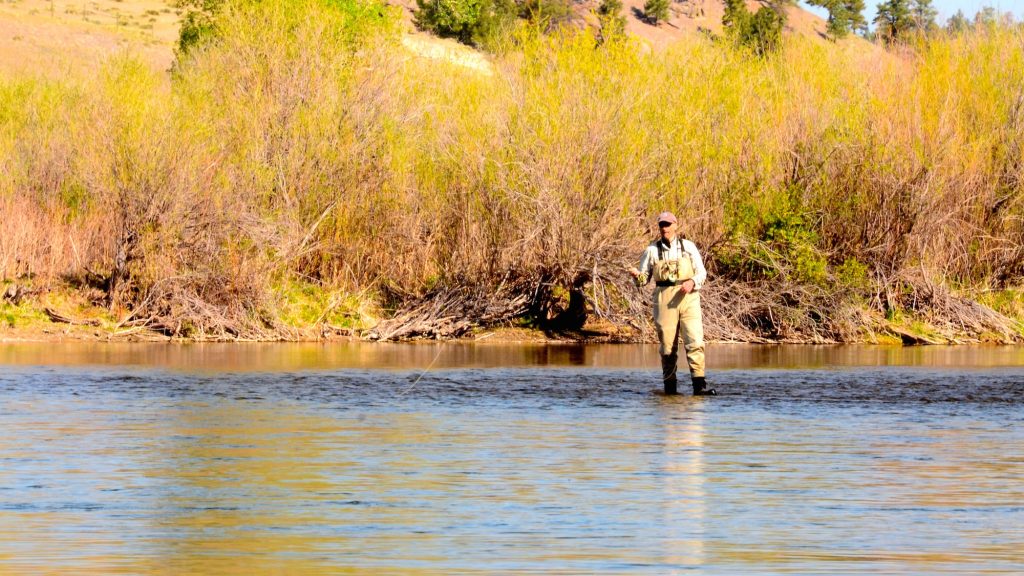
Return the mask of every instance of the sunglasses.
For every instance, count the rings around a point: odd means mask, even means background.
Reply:
[[[659,227],[668,227],[672,225],[674,223],[668,222],[659,222]]]

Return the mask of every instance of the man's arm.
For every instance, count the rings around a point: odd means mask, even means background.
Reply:
[[[652,249],[649,245],[643,252],[640,261],[639,268],[634,268],[630,271],[636,279],[640,286],[646,285],[650,281],[654,258],[652,254]]]
[[[707,273],[701,255],[693,242],[688,240],[684,240],[683,247],[686,252],[690,255],[694,270],[694,275],[692,279],[694,283],[694,290],[700,290],[703,286],[707,278]]]

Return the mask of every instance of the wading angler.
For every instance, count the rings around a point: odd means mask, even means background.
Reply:
[[[659,340],[664,390],[665,394],[677,394],[678,351],[681,338],[691,377],[694,395],[715,395],[717,391],[708,388],[705,378],[705,349],[700,301],[700,291],[707,277],[701,256],[695,244],[679,235],[677,218],[672,212],[663,212],[658,217],[659,237],[646,248],[641,257],[639,268],[629,269],[640,287],[645,286],[652,278],[655,283],[653,298],[653,314]]]

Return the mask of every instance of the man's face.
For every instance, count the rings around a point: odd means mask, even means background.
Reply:
[[[677,225],[676,223],[666,222],[659,222],[659,230],[662,238],[666,240],[675,236]]]

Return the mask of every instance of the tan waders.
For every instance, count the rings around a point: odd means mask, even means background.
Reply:
[[[664,390],[666,394],[678,394],[677,379],[679,340],[682,339],[695,395],[715,394],[714,390],[707,390],[705,378],[704,335],[699,291],[684,292],[682,288],[683,283],[693,278],[695,271],[691,257],[684,253],[683,258],[665,259],[659,245],[659,257],[654,266],[653,274],[656,285],[654,293],[654,318],[659,338],[662,363]]]
[[[665,394],[677,394],[677,371],[679,340],[682,339],[685,355],[694,387],[694,394],[701,394],[707,389],[704,381],[705,371],[704,338],[699,292],[695,291],[686,294],[679,285],[672,286],[657,286],[654,293],[654,319],[659,338]]]
[[[639,267],[629,269],[640,287],[646,286],[651,278],[656,286],[653,296],[653,315],[659,339],[665,394],[677,394],[679,341],[681,337],[692,381],[694,395],[715,395],[716,391],[707,388],[705,377],[705,351],[700,292],[708,276],[699,252],[694,244],[676,234],[678,219],[670,212],[662,212],[657,219],[661,237],[650,244],[641,255]]]

